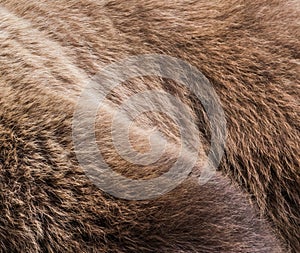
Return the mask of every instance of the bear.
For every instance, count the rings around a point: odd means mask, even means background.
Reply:
[[[2,0],[0,4],[0,62],[0,180],[1,184],[0,205],[0,252],[293,252],[299,252],[300,200],[299,70],[299,18],[300,6],[298,1],[273,0],[269,1],[215,0],[209,2],[201,0],[159,1],[154,0],[132,1],[109,0],[105,1],[28,1]],[[150,91],[162,91],[183,102],[187,108],[187,114],[195,122],[195,127],[187,125],[200,141],[194,152],[182,152],[183,167],[188,167],[196,152],[198,156],[189,175],[169,191],[153,198],[133,199],[120,198],[98,187],[92,175],[88,175],[79,160],[74,138],[74,117],[82,93],[96,75],[101,84],[105,77],[98,75],[108,65],[128,57],[148,54],[165,55],[187,62],[203,73],[218,96],[226,121],[226,136],[224,150],[219,163],[212,165],[215,170],[207,182],[200,183],[206,157],[209,152],[215,121],[211,121],[203,103],[189,88],[168,78],[149,76],[138,76],[125,81],[110,91],[95,118],[95,140],[105,162],[116,172],[127,178],[146,182],[164,174],[176,163],[181,147],[180,130],[166,112],[143,113],[128,130],[130,142],[137,153],[147,153],[151,144],[151,128],[157,128],[161,133],[152,144],[159,143],[163,139],[166,148],[160,158],[152,164],[136,164],[127,160],[119,154],[112,137],[113,112],[135,94]],[[144,104],[166,104],[168,111],[176,111],[176,106],[159,97]],[[86,124],[84,116],[79,114],[79,126],[84,134]],[[88,153],[91,158],[85,163],[92,164],[98,158]],[[119,127],[127,124],[123,118],[117,118]],[[169,65],[158,66],[168,73]],[[109,181],[108,188],[119,186]],[[186,146],[194,146],[191,138]],[[217,134],[221,135],[222,129],[217,129]],[[88,137],[82,135],[81,141]],[[218,154],[212,156],[217,160]]]

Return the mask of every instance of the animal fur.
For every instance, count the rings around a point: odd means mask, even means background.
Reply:
[[[102,1],[90,0],[50,1],[0,0],[0,7],[0,252],[238,252],[300,252],[300,148],[299,65],[300,31],[299,27],[300,5],[298,0],[272,0],[252,1],[232,0],[194,1],[190,0],[168,1]],[[72,140],[72,118],[80,92],[91,77],[99,72],[105,65],[122,59],[127,56],[147,53],[160,53],[180,58],[198,68],[210,81],[220,98],[226,116],[228,133],[225,152],[217,173],[207,184],[199,185],[192,175],[171,192],[153,200],[133,201],[117,199],[98,189],[85,175],[76,158]],[[185,88],[168,80],[150,77],[128,81],[110,94],[108,105],[115,106],[131,95],[142,90],[161,89],[176,96],[189,106],[191,115],[196,121],[203,148],[199,147],[199,160],[192,173],[201,171],[201,160],[209,148],[210,128],[201,103]],[[108,133],[111,111],[105,107],[99,114],[96,133],[99,149],[109,164],[117,171],[129,177],[153,177],[167,170],[176,156],[176,150],[169,149],[155,167],[141,168],[122,159],[114,150]],[[162,115],[144,115],[143,121],[135,127],[143,129],[132,137],[138,150],[146,149],[147,130],[156,125],[172,142],[178,140],[177,131],[173,123]]]

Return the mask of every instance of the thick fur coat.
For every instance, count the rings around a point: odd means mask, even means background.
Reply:
[[[0,0],[0,252],[180,252],[300,252],[300,113],[300,65],[299,55],[300,43],[300,3],[296,0],[277,0],[247,1],[238,0],[120,1],[85,0],[55,1]],[[214,177],[205,184],[199,185],[196,177],[192,175],[172,191],[152,200],[134,201],[118,199],[100,190],[89,180],[76,158],[72,136],[72,121],[78,98],[88,81],[106,65],[128,56],[150,53],[164,54],[182,59],[196,67],[208,78],[219,97],[225,113],[227,124],[227,135],[225,153]],[[154,177],[167,170],[176,158],[176,146],[170,145],[156,165],[143,167],[132,164],[120,157],[114,148],[109,133],[112,107],[117,105],[132,94],[142,90],[160,89],[177,97],[189,107],[191,116],[196,121],[198,134],[203,144],[199,149],[199,158],[192,174],[197,175],[202,169],[202,160],[209,148],[210,126],[200,101],[186,88],[169,80],[153,77],[133,79],[119,86],[108,98],[107,107],[100,112],[96,124],[96,136],[99,148],[107,162],[118,172],[133,178],[145,178]],[[156,126],[175,144],[178,140],[178,130],[172,121],[162,114],[146,115],[135,127],[143,131],[134,131],[132,139],[137,150],[142,151],[147,148],[147,136],[151,127]]]

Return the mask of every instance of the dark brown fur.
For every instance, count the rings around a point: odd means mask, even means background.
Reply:
[[[300,6],[298,1],[271,0],[255,1],[227,0],[221,1],[98,1],[11,1],[0,1],[0,252],[246,252],[300,252],[300,246],[300,148],[299,65],[300,31],[299,26]],[[72,119],[78,96],[89,78],[100,71],[103,66],[128,56],[146,53],[161,53],[180,58],[195,66],[208,77],[220,98],[226,115],[228,131],[225,154],[216,175],[206,185],[199,185],[194,177],[190,177],[181,185],[169,193],[157,199],[145,201],[129,201],[117,199],[104,193],[91,183],[77,162],[72,143]],[[197,120],[199,131],[205,149],[198,152],[203,155],[209,146],[210,132],[206,117],[200,102],[185,88],[168,80],[161,80],[149,77],[142,80],[130,80],[109,98],[117,104],[130,95],[140,90],[159,88],[174,94],[191,107],[191,114]],[[106,132],[109,127],[99,119],[97,133],[100,150],[111,165],[118,171],[128,176],[137,177],[138,168],[121,159],[114,151]],[[176,140],[176,130],[173,124],[160,115],[145,117],[152,125],[158,125],[167,136]],[[177,152],[170,148],[158,165],[159,172],[167,170]],[[158,168],[147,168],[145,177],[156,175]],[[144,148],[142,137],[137,134],[134,138]],[[104,110],[99,116],[110,118],[110,112]],[[201,155],[194,174],[201,171]],[[164,120],[168,128],[164,129],[160,125]]]

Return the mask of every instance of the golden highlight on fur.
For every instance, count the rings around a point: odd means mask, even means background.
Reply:
[[[296,253],[300,251],[300,83],[300,62],[299,58],[300,40],[300,4],[298,0],[267,0],[255,1],[229,0],[195,1],[191,0],[167,1],[146,0],[138,1],[89,0],[51,1],[0,0],[0,249],[0,253],[21,252],[204,252],[287,252]],[[225,153],[214,177],[202,186],[198,183],[197,176],[202,170],[203,160],[210,147],[210,126],[201,102],[185,87],[170,80],[151,76],[132,79],[120,85],[108,95],[105,107],[99,112],[96,122],[96,138],[99,149],[108,164],[117,172],[133,179],[149,179],[160,175],[171,167],[178,154],[177,146],[179,139],[178,129],[172,120],[162,113],[143,114],[130,131],[132,144],[137,151],[143,152],[149,148],[147,136],[153,127],[157,127],[168,140],[167,149],[159,160],[150,166],[132,164],[121,157],[114,147],[110,134],[112,110],[132,95],[146,90],[162,90],[176,97],[188,106],[191,116],[197,124],[197,130],[203,146],[199,147],[199,159],[190,177],[172,191],[156,199],[137,201],[118,199],[97,188],[85,174],[76,157],[72,135],[72,120],[80,93],[94,75],[107,65],[128,56],[155,53],[177,57],[198,68],[208,78],[219,97],[225,113],[227,124],[227,135]],[[189,158],[188,152],[185,156],[187,162]]]

